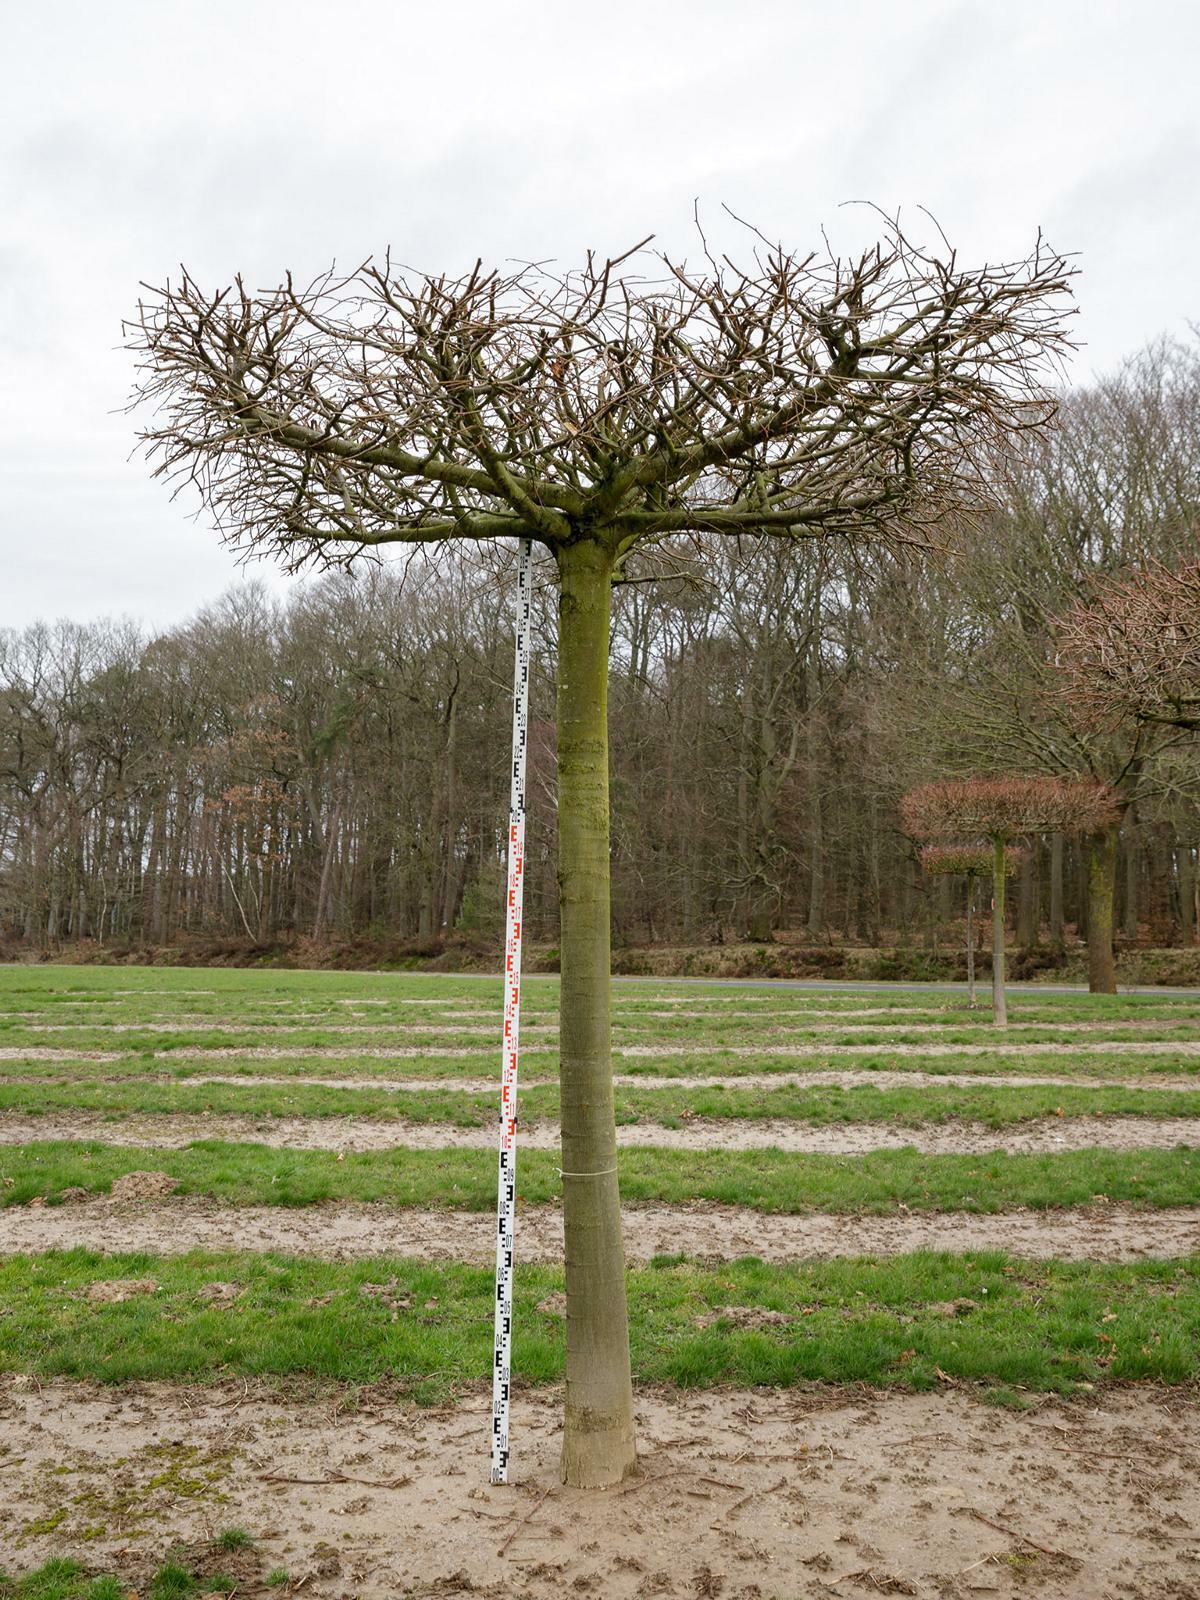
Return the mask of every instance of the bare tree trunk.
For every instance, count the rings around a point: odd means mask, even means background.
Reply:
[[[607,696],[611,560],[601,545],[588,541],[567,546],[558,553],[561,585],[558,684],[558,795],[561,974],[561,1098],[567,1310],[566,1409],[561,1468],[564,1481],[580,1488],[617,1484],[636,1467],[624,1260],[621,1232],[610,1043],[610,890]]]
[[[1035,890],[1035,865],[1034,852],[1032,846],[1021,859],[1019,883],[1017,943],[1025,950],[1037,943],[1037,924]]]
[[[1064,841],[1061,831],[1051,835],[1050,858],[1050,884],[1049,931],[1051,943],[1060,948],[1064,942],[1063,878],[1064,874]]]
[[[1125,818],[1125,826],[1123,933],[1127,939],[1136,940],[1139,933],[1139,872],[1140,858],[1138,832],[1134,826],[1134,813],[1131,807]]]
[[[1177,876],[1180,914],[1181,942],[1186,948],[1195,942],[1196,920],[1196,875],[1191,843],[1183,843],[1177,850]]]
[[[327,828],[323,864],[318,890],[312,937],[315,942],[319,942],[324,934],[328,917],[336,848],[341,826],[341,798],[334,803]]]
[[[457,778],[458,683],[457,675],[447,714],[445,744],[444,818],[441,829],[444,840],[444,871],[439,922],[439,928],[449,933],[453,926],[463,868],[458,854]]]
[[[1120,829],[1115,825],[1102,832],[1088,836],[1086,851],[1089,992],[1115,994],[1117,989],[1113,941],[1118,835]]]
[[[1007,1026],[1007,1017],[1005,985],[1005,841],[1001,836],[993,840],[994,857],[993,880],[993,948],[992,971],[993,1007],[994,1023],[998,1026]]]
[[[825,920],[824,899],[824,879],[825,867],[820,794],[814,789],[810,796],[809,817],[809,841],[810,881],[807,914],[807,930],[810,937],[817,938],[823,932]]]
[[[969,1007],[973,1010],[977,1008],[975,957],[975,913],[976,875],[970,872],[967,879],[967,965],[969,1000]]]

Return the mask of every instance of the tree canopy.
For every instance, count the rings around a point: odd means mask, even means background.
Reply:
[[[699,270],[643,248],[561,273],[544,263],[440,277],[370,260],[352,272],[252,293],[242,281],[208,292],[187,272],[143,301],[129,335],[141,367],[137,399],[156,408],[143,434],[158,473],[197,485],[227,540],[276,551],[292,567],[311,557],[337,561],[376,544],[529,534],[550,546],[600,536],[617,552],[679,532],[878,535],[911,540],[950,504],[978,502],[983,457],[1005,439],[1041,426],[1054,407],[1046,385],[1066,341],[1067,262],[1040,240],[1026,260],[969,269],[948,247],[935,254],[886,221],[883,242],[857,258],[795,254],[760,240],[744,266],[707,254]]]
[[[1090,780],[1069,780],[1037,775],[943,781],[919,787],[906,795],[901,806],[905,824],[912,836],[936,841],[978,836],[1006,840],[1036,831],[1095,832],[1109,825],[1116,815],[1113,797],[1104,785]]]
[[[1174,569],[1157,562],[1099,586],[1092,600],[1077,602],[1058,625],[1056,661],[1063,678],[1061,693],[1076,718],[1102,729],[1127,723],[1147,723],[1200,731],[1200,562],[1192,561]]]

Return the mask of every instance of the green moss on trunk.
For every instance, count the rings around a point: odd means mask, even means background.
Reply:
[[[1087,843],[1087,931],[1089,988],[1092,993],[1115,994],[1117,989],[1113,940],[1118,838],[1118,826],[1114,825],[1105,831],[1089,836]]]

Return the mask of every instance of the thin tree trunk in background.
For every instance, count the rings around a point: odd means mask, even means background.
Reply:
[[[1035,861],[1033,848],[1029,848],[1021,860],[1019,885],[1017,942],[1025,950],[1036,944]]]
[[[327,828],[325,847],[313,927],[313,940],[318,941],[323,937],[327,922],[335,855],[341,820],[341,802],[340,797],[334,805]]]
[[[822,827],[822,812],[819,794],[814,792],[810,800],[809,819],[809,842],[810,882],[806,922],[808,935],[815,939],[822,934],[825,922],[824,898],[825,876],[824,845]]]
[[[810,879],[806,923],[809,936],[816,939],[823,933],[826,919],[825,902],[825,847],[821,790],[818,779],[819,758],[817,718],[810,709],[818,691],[816,671],[810,671],[807,687],[809,710],[806,734]]]
[[[1050,852],[1050,883],[1049,928],[1050,942],[1057,947],[1062,947],[1065,938],[1063,881],[1064,875],[1064,840],[1060,831],[1051,835]]]
[[[975,959],[975,914],[976,874],[970,872],[967,879],[967,966],[969,1001],[969,1007],[973,1010],[977,1008]]]
[[[1139,871],[1140,859],[1139,842],[1134,823],[1132,807],[1127,815],[1124,837],[1124,911],[1122,929],[1124,936],[1130,940],[1136,940],[1139,933],[1140,913],[1139,900]]]
[[[1087,867],[1088,853],[1086,843],[1076,838],[1071,841],[1072,883],[1074,891],[1077,933],[1085,942],[1088,936],[1087,923],[1088,914]]]
[[[608,554],[597,543],[583,542],[562,548],[558,556],[561,586],[558,680],[558,796],[561,981],[561,1097],[567,1321],[566,1400],[561,1470],[564,1481],[577,1487],[604,1487],[620,1481],[636,1468],[624,1260],[621,1232],[610,1043],[610,892],[607,697],[611,564]]]
[[[444,871],[438,931],[443,928],[448,934],[453,925],[460,885],[461,866],[458,853],[457,782],[458,685],[456,681],[448,710],[445,747],[444,819],[442,829],[444,840]]]
[[[992,968],[993,1010],[994,1021],[997,1026],[1007,1026],[1005,983],[1005,840],[997,837],[993,842],[993,945]]]
[[[1196,881],[1195,866],[1191,844],[1183,844],[1177,850],[1177,875],[1182,943],[1186,948],[1195,942],[1196,922]]]
[[[1086,849],[1089,992],[1113,994],[1117,993],[1116,970],[1113,943],[1117,857],[1119,828],[1115,825],[1102,832],[1088,837]]]

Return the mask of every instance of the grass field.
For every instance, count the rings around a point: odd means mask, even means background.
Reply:
[[[620,1153],[624,1201],[687,1210],[713,1203],[769,1213],[906,1214],[941,1211],[994,1215],[1001,1247],[1006,1212],[1092,1206],[1200,1207],[1200,1155],[1182,1138],[1166,1148],[1109,1148],[1110,1130],[1145,1127],[1147,1140],[1200,1118],[1199,998],[1020,994],[1005,1036],[956,994],[627,983],[616,985],[617,1115],[635,1140]],[[198,1197],[226,1208],[361,1205],[489,1213],[495,1198],[489,1131],[496,1117],[496,980],[325,973],[13,968],[0,972],[0,1121],[34,1128],[64,1116],[92,1137],[31,1140],[0,1146],[0,1196],[8,1208],[105,1196],[147,1166],[171,1179],[163,1210]],[[1088,1147],[1040,1153],[857,1148],[872,1128],[918,1129],[935,1123],[952,1145],[956,1130],[1063,1126],[1086,1118]],[[555,979],[528,982],[521,1118],[528,1135],[557,1116]],[[268,1143],[211,1139],[156,1149],[153,1129],[238,1117],[269,1132],[280,1119],[313,1123],[316,1148],[279,1150]],[[847,1134],[845,1154],[735,1149],[722,1131],[794,1123]],[[179,1370],[146,1334],[147,1318],[169,1344],[192,1338],[186,1303],[154,1299],[116,1317],[137,1316],[138,1340],[148,1376]],[[836,1381],[910,1382],[921,1366],[899,1374],[881,1354],[864,1366],[845,1343],[821,1337],[822,1375]],[[554,1207],[561,1192],[552,1150],[525,1149],[518,1168],[521,1206]],[[798,1331],[768,1333],[759,1372],[811,1376],[812,1322],[796,1359]],[[323,1119],[347,1128],[393,1125],[393,1149],[319,1149]],[[1022,1336],[990,1376],[1042,1386],[1050,1369]],[[674,1382],[703,1382],[735,1370],[722,1361],[687,1361],[671,1369]],[[1187,1296],[1169,1296],[1166,1349],[1191,1335]],[[257,1371],[250,1335],[230,1342],[222,1371]],[[419,1380],[426,1358],[410,1351],[389,1357],[392,1372]],[[0,1361],[16,1367],[29,1356],[7,1320]],[[956,1298],[939,1290],[922,1296],[918,1272],[904,1289],[913,1305]],[[672,1138],[699,1127],[711,1148],[671,1148]],[[1109,1342],[1083,1317],[1089,1356],[1104,1357]],[[479,1129],[480,1149],[452,1148],[451,1130]],[[781,1269],[776,1266],[744,1288],[755,1305]],[[532,1379],[558,1371],[550,1359],[517,1365]],[[72,1343],[71,1371],[90,1373],[86,1346]],[[37,1270],[54,1278],[72,1258],[52,1254]],[[405,1146],[407,1128],[434,1139],[434,1148]],[[877,1332],[870,1302],[860,1316],[868,1344]],[[147,1137],[126,1145],[129,1123],[149,1122]],[[160,1275],[167,1266],[151,1260],[132,1276]],[[121,1220],[112,1215],[112,1249],[120,1249]],[[473,1370],[469,1361],[451,1366],[456,1380]],[[654,1299],[635,1295],[641,1319]],[[717,1324],[699,1342],[718,1345]],[[538,1279],[536,1300],[554,1292]]]
[[[636,1379],[681,1397],[703,1391],[958,1394],[1014,1410],[1139,1383],[1190,1395],[1200,1364],[1200,996],[1014,993],[1006,1035],[951,991],[770,988],[659,982],[618,982],[613,1031]],[[132,1394],[142,1385],[313,1384],[438,1407],[474,1405],[489,1363],[491,1280],[475,1242],[455,1260],[453,1240],[491,1238],[499,980],[363,974],[12,966],[0,970],[0,1364],[12,1383],[98,1382]],[[557,1383],[563,1367],[562,1276],[544,1242],[558,1213],[556,979],[533,978],[527,988],[517,1240],[544,1238],[518,1268],[515,1368],[522,1392]],[[28,1577],[0,1587],[27,1600],[107,1599],[92,1566],[73,1568],[87,1519],[52,1509],[0,1522]],[[210,1552],[198,1566],[147,1568],[148,1592],[200,1593],[220,1566]],[[423,1247],[371,1253],[371,1228],[402,1240],[408,1218]],[[804,1219],[837,1225],[832,1244],[805,1243]],[[288,1588],[259,1559],[249,1587]],[[1062,1246],[1021,1253],[1033,1227]],[[49,1504],[45,1473],[27,1491]],[[818,1144],[797,1152],[790,1129]]]

